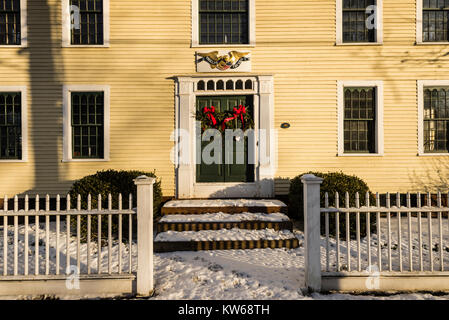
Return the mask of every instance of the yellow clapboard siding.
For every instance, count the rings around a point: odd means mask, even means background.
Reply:
[[[173,197],[175,188],[174,167],[168,158],[174,143],[169,139],[174,126],[174,83],[170,78],[176,75],[195,73],[194,53],[199,49],[191,48],[191,0],[144,0],[110,1],[110,48],[61,48],[61,1],[49,0],[46,7],[38,1],[29,0],[28,5],[29,29],[29,47],[25,49],[15,48],[0,48],[0,85],[28,85],[29,161],[25,163],[0,163],[0,195],[24,192],[66,192],[74,179],[108,168],[154,170],[161,177],[164,195]],[[383,14],[384,42],[383,46],[335,46],[335,1],[256,0],[256,46],[252,49],[252,73],[273,74],[275,79],[275,125],[278,130],[278,168],[276,174],[276,193],[288,193],[288,179],[307,171],[343,171],[366,179],[373,192],[421,190],[445,179],[448,173],[446,157],[417,157],[417,94],[416,79],[449,80],[447,47],[438,45],[415,46],[416,0],[385,1]],[[111,88],[111,145],[110,162],[62,163],[62,84],[108,84]],[[384,157],[337,157],[337,80],[384,80]],[[282,122],[289,122],[292,126],[288,130],[279,129]]]

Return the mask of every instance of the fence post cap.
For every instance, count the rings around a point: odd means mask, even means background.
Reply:
[[[312,174],[306,174],[302,176],[301,175],[301,179],[302,183],[311,183],[320,184],[322,183],[324,179],[322,178],[320,178]]]
[[[134,180],[135,185],[151,185],[155,183],[156,182],[156,178],[150,177],[148,177],[144,175],[140,176],[135,179]]]

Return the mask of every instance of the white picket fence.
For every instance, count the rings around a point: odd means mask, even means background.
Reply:
[[[0,221],[4,222],[0,229],[0,264],[2,272],[0,276],[0,295],[35,295],[56,294],[77,295],[134,294],[148,295],[153,288],[153,252],[152,248],[153,220],[153,189],[154,179],[143,176],[135,180],[137,187],[137,208],[133,208],[133,201],[131,193],[127,199],[127,209],[123,209],[123,197],[118,194],[118,208],[112,208],[112,196],[108,195],[107,208],[102,208],[102,197],[98,194],[98,206],[93,209],[91,195],[88,196],[86,209],[81,209],[81,198],[78,194],[76,208],[71,208],[70,194],[66,196],[64,210],[61,210],[61,197],[57,194],[54,210],[50,210],[50,195],[45,196],[45,208],[40,208],[39,194],[32,199],[26,194],[20,210],[18,196],[14,197],[13,208],[8,208],[9,197],[4,196],[4,207],[0,214]],[[133,221],[137,219],[137,239],[133,238]],[[119,227],[113,236],[113,220]],[[92,219],[97,223],[96,230],[92,230]],[[124,220],[128,226],[127,231],[123,230]],[[107,228],[107,236],[103,237],[104,233]],[[92,241],[94,235],[96,239]]]
[[[369,194],[363,195],[363,206],[359,194],[353,195],[355,206],[350,207],[350,195],[346,192],[342,202],[338,193],[334,195],[334,203],[329,204],[329,195],[325,194],[324,208],[320,204],[320,185],[323,180],[312,175],[302,176],[304,187],[305,233],[306,257],[306,284],[311,290],[328,291],[332,290],[347,291],[414,291],[418,290],[433,291],[449,291],[449,207],[442,207],[442,193],[436,193],[436,205],[432,206],[432,195],[417,193],[413,208],[410,193],[405,194],[405,205],[401,205],[401,195],[397,193],[393,202],[389,193],[385,194],[385,205],[381,207],[380,194],[375,194],[375,205],[371,205]],[[324,219],[324,234],[321,223]],[[342,208],[339,203],[345,203]]]

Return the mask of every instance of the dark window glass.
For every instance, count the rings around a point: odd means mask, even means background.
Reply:
[[[248,0],[199,0],[199,39],[200,44],[249,44],[249,23]]]
[[[71,31],[71,44],[78,45],[100,45],[104,43],[103,34],[103,1],[93,0],[70,0],[70,5],[79,8],[80,17],[79,18],[79,28],[75,23],[75,19],[72,20]],[[71,15],[76,14],[72,7]]]
[[[449,87],[444,88],[425,88],[424,93],[424,151],[428,153],[449,153],[449,147],[448,127],[449,121]]]
[[[423,42],[440,42],[449,41],[449,35],[448,31],[449,25],[449,0],[423,0]]]
[[[104,154],[104,92],[77,92],[71,94],[72,112],[72,158],[103,158]]]
[[[372,14],[372,10],[367,13],[367,9],[369,6],[376,5],[376,0],[343,0],[343,42],[376,42],[375,32],[375,28],[367,28],[367,21]]]
[[[22,159],[22,136],[21,123],[22,119],[21,110],[21,93],[19,92],[10,93],[0,93],[0,159]]]
[[[345,88],[344,93],[344,153],[375,153],[375,128],[376,106],[376,92],[375,88]]]
[[[20,0],[0,0],[0,45],[21,45],[21,29],[20,6]]]

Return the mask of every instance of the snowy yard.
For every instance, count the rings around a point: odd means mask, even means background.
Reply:
[[[299,231],[294,231],[295,236],[299,239],[300,247],[296,249],[265,249],[159,253],[155,253],[155,295],[150,299],[204,299],[231,300],[254,299],[373,299],[449,299],[449,295],[411,294],[405,294],[389,296],[359,296],[344,294],[335,294],[325,295],[319,294],[305,295],[302,291],[304,287],[304,260],[303,233]],[[40,268],[42,274],[45,269],[45,225],[41,223],[39,252]],[[53,275],[55,269],[55,225],[51,222],[50,243],[50,270]],[[33,274],[34,258],[34,226],[30,223],[29,230],[29,259],[30,273]],[[11,225],[8,229],[8,270],[12,273],[14,228]],[[23,274],[24,266],[23,243],[24,227],[19,226],[19,274]],[[65,270],[65,237],[61,231],[61,238],[59,242],[60,249],[61,273]],[[81,243],[80,250],[82,272],[87,271],[85,262],[87,251],[87,245]],[[118,245],[115,241],[112,249],[113,255],[112,264],[114,270],[118,264]],[[96,269],[97,253],[96,243],[91,243],[93,273]],[[71,244],[71,263],[75,265],[76,249],[76,240],[72,235]],[[122,258],[123,270],[128,271],[127,249],[124,244]],[[102,265],[103,271],[107,271],[107,245],[102,250]],[[0,241],[0,265],[3,269],[3,241]],[[136,266],[136,244],[133,244],[133,271]],[[64,222],[61,222],[61,230],[65,230]],[[0,235],[4,236],[3,231],[0,227]],[[342,248],[342,260],[344,260],[344,252]],[[324,247],[325,240],[323,237],[322,242]]]

